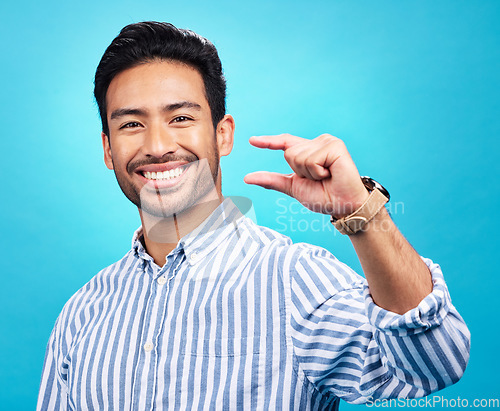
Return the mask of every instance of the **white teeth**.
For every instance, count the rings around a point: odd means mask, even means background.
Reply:
[[[162,180],[175,178],[179,176],[183,173],[183,168],[181,167],[177,167],[177,168],[162,172],[143,172],[143,176],[148,179],[153,180]]]

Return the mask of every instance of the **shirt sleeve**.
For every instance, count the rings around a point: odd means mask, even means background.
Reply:
[[[414,398],[424,396],[454,383],[460,379],[468,362],[470,334],[462,318],[452,304],[440,267],[428,259],[423,259],[431,271],[433,282],[433,291],[415,308],[401,315],[385,310],[374,303],[370,295],[366,280],[321,247],[298,245],[301,249],[296,260],[292,259],[288,270],[290,289],[290,331],[292,343],[299,370],[312,385],[325,396],[333,395],[356,405],[382,398]]]
[[[67,393],[67,387],[60,374],[58,367],[58,355],[60,351],[57,344],[58,338],[58,320],[51,334],[49,341],[47,345],[39,392],[37,407],[37,411],[56,410],[66,411],[68,400]]]

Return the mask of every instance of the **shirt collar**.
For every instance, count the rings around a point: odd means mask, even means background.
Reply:
[[[231,233],[237,230],[241,220],[244,216],[229,197],[226,197],[222,203],[197,227],[192,231],[181,238],[176,247],[172,252],[173,253],[183,250],[190,265],[196,264],[223,242]],[[136,252],[139,257],[145,260],[153,261],[153,259],[147,252],[143,244],[143,231],[141,225],[134,233],[132,240],[132,250]]]
[[[134,233],[132,240],[132,251],[136,253],[138,256],[144,260],[150,261],[154,261],[152,257],[148,254],[143,244],[143,230],[141,225]]]

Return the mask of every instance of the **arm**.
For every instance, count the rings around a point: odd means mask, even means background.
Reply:
[[[322,393],[334,392],[336,396],[354,403],[366,402],[373,398],[416,397],[423,396],[456,382],[462,375],[468,361],[470,336],[467,327],[451,302],[440,268],[429,260],[423,261],[397,229],[383,207],[363,231],[350,236],[365,273],[367,282],[325,251],[308,253],[303,251],[295,264],[282,270],[285,278],[289,274],[291,312],[290,323],[295,355],[306,378]],[[348,215],[361,206],[368,195],[357,170],[343,142],[326,134],[311,141],[289,135],[273,136],[251,137],[250,143],[260,148],[283,150],[285,158],[294,172],[288,175],[266,172],[251,173],[245,177],[245,182],[276,190],[292,196],[312,211],[333,215],[338,218]]]
[[[373,303],[365,280],[324,249],[306,244],[295,244],[290,251],[295,258],[286,258],[291,263],[282,269],[285,284],[289,284],[290,292],[287,296],[290,313],[288,333],[291,337],[295,357],[299,365],[299,372],[320,392],[327,398],[332,394],[348,402],[358,404],[385,398],[411,398],[422,397],[452,384],[461,377],[467,364],[469,349],[469,333],[465,324],[452,304],[439,266],[426,258],[424,263],[432,274],[434,289],[417,307],[401,315],[386,310]]]
[[[38,401],[36,410],[67,410],[67,388],[61,379],[57,365],[57,355],[58,351],[57,346],[57,327],[58,321],[56,324],[51,334],[49,341],[47,345],[43,369],[42,376],[40,384]]]
[[[285,158],[293,170],[293,174],[288,175],[266,172],[251,173],[245,177],[245,182],[280,191],[295,198],[310,210],[333,215],[338,218],[348,215],[361,206],[368,196],[355,165],[342,141],[329,135],[323,135],[313,140],[308,140],[289,135],[251,137],[250,143],[260,148],[283,150]],[[397,229],[384,208],[365,226],[365,232],[358,232],[350,237],[361,263],[368,282],[373,299],[381,307],[399,313],[403,313],[416,306],[432,289],[431,277],[429,271],[418,255]],[[376,229],[382,226],[384,230]]]
[[[349,237],[356,251],[369,285],[371,295],[375,303],[387,310],[402,314],[415,307],[432,291],[432,285],[431,276],[428,268],[417,253],[406,240],[396,227],[385,208],[380,211],[367,225],[365,229]],[[385,229],[376,229],[383,226]]]

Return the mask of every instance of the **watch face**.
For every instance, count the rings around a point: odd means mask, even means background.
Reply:
[[[365,186],[369,191],[373,191],[375,188],[382,192],[383,195],[387,197],[388,201],[390,199],[390,195],[388,191],[379,183],[373,179],[367,176],[361,176],[362,181]]]

